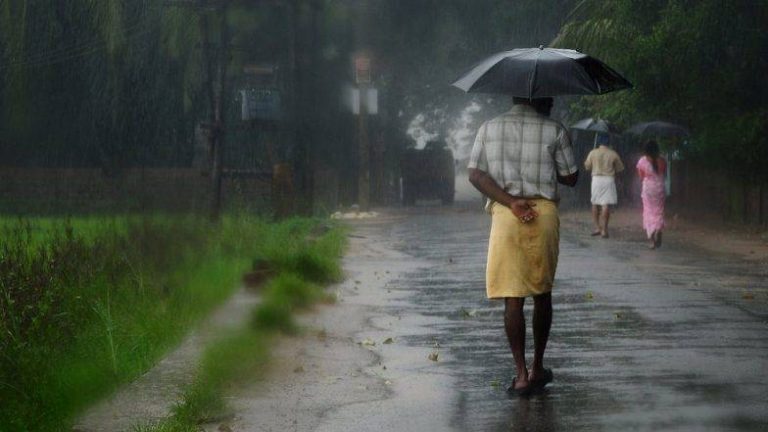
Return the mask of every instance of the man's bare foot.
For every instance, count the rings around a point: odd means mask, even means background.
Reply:
[[[507,390],[508,394],[522,397],[527,396],[530,394],[533,388],[531,382],[526,375],[518,376],[513,379],[512,384]]]
[[[529,393],[532,388],[529,378],[529,370],[525,370],[519,373],[514,377],[510,386],[507,391],[510,395],[525,396]]]

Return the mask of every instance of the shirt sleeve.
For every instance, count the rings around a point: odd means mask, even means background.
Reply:
[[[487,173],[489,170],[485,147],[486,124],[483,124],[478,131],[474,143],[469,159],[468,168],[481,170]]]
[[[557,137],[557,145],[555,149],[554,157],[558,174],[563,177],[571,175],[579,171],[573,153],[571,142],[570,135],[565,128],[561,128]]]
[[[645,160],[642,156],[638,161],[636,165],[636,169],[638,173],[638,174],[641,179],[645,177],[645,164],[642,162]]]
[[[592,157],[593,153],[591,152],[590,152],[587,157],[584,164],[586,170],[591,171],[592,169]]]
[[[617,173],[622,172],[625,168],[625,167],[620,157],[616,153],[614,167],[614,171]]]

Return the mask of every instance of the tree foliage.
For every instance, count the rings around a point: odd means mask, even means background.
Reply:
[[[745,178],[768,177],[762,166],[768,158],[768,88],[763,84],[768,71],[765,49],[768,44],[768,10],[763,2],[710,0],[693,1],[681,0],[617,0],[613,1],[583,0],[575,7],[569,20],[556,40],[554,45],[575,48],[597,56],[626,75],[635,86],[634,90],[601,97],[583,98],[577,105],[577,111],[588,111],[626,126],[635,122],[659,119],[680,123],[689,127],[693,134],[685,150],[688,155]]]
[[[200,104],[198,54],[195,49],[196,27],[193,15],[183,9],[163,7],[163,3],[151,0],[88,0],[69,2],[49,0],[6,0],[0,3],[0,156],[5,164],[24,165],[58,165],[114,167],[155,161],[159,163],[189,159],[193,114]]]

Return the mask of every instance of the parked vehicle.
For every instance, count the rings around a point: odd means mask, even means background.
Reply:
[[[423,150],[409,149],[405,151],[401,160],[402,200],[403,205],[412,206],[419,200],[440,199],[443,204],[449,205],[453,203],[455,191],[455,161],[451,150],[447,148],[444,141],[430,141]]]

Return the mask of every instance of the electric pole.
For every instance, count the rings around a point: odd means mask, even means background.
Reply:
[[[358,198],[358,204],[361,211],[368,211],[370,206],[370,148],[368,132],[367,117],[367,102],[368,84],[362,81],[359,85],[359,100],[360,106],[358,118],[359,152]]]
[[[368,132],[368,90],[372,79],[371,60],[367,51],[368,37],[367,33],[369,17],[368,5],[364,2],[358,2],[355,26],[357,53],[354,59],[355,81],[358,86],[359,96],[358,137],[358,204],[360,211],[368,211],[370,206],[370,146]]]
[[[226,12],[231,0],[168,0],[165,5],[192,9],[197,13],[201,33],[202,55],[203,66],[206,74],[204,85],[209,106],[208,122],[202,125],[208,130],[208,139],[211,168],[210,174],[211,184],[210,217],[214,220],[218,220],[221,214],[222,202],[222,183],[224,174],[225,120],[224,106],[226,102],[225,98],[227,94],[227,68],[229,61],[229,30],[226,19]],[[217,18],[218,44],[216,51],[212,53],[211,44],[211,25],[210,20],[212,13]]]

